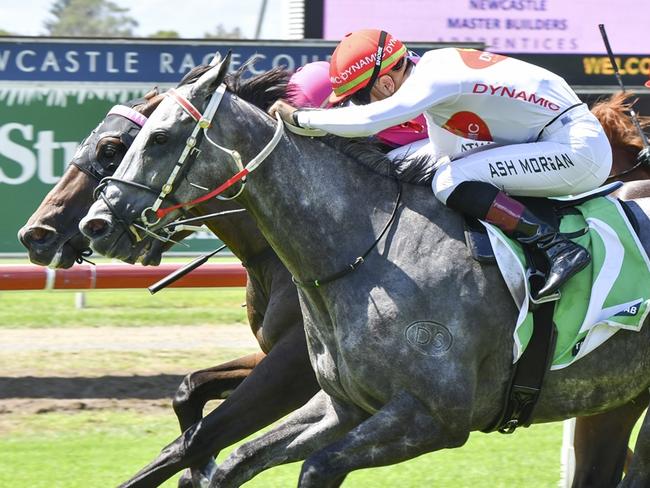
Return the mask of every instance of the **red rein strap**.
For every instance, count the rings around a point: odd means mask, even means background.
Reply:
[[[200,203],[216,196],[220,194],[237,182],[243,179],[250,171],[246,168],[237,173],[221,185],[209,193],[191,201],[178,204],[165,208],[161,208],[156,211],[157,218],[162,218],[169,213],[176,209]]]
[[[192,103],[179,94],[176,90],[172,88],[165,93],[165,95],[172,97],[195,121],[199,122],[202,118],[202,114],[194,107]]]

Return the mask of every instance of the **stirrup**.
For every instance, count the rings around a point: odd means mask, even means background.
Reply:
[[[557,301],[561,298],[561,294],[560,290],[557,290],[553,293],[544,297],[540,298],[536,298],[532,296],[530,282],[531,277],[540,277],[545,283],[546,279],[545,274],[538,270],[534,270],[528,269],[526,272],[526,278],[529,284],[529,290],[528,295],[530,302],[537,306],[546,303]]]

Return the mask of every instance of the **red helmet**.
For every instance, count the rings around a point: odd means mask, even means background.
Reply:
[[[330,103],[337,103],[365,87],[372,83],[379,77],[387,73],[407,52],[406,48],[403,43],[388,33],[375,29],[366,29],[353,32],[346,35],[336,48],[330,60],[330,76],[333,92],[330,98]]]
[[[645,82],[645,87],[650,88],[650,80],[649,80]]]

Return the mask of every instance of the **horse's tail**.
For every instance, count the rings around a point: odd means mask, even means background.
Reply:
[[[643,142],[629,114],[629,111],[637,100],[630,100],[629,96],[622,92],[618,92],[606,99],[599,101],[591,108],[591,111],[601,123],[612,146],[629,147],[639,150],[643,148]],[[639,122],[643,129],[650,127],[650,117],[644,116],[638,116]]]

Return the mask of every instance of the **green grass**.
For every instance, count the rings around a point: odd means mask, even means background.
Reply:
[[[102,411],[69,414],[51,413],[24,417],[15,415],[15,426],[3,425],[4,429],[0,437],[0,486],[56,488],[106,487],[115,486],[131,473],[138,469],[140,464],[175,433],[171,415],[138,415],[126,412],[115,412]]]
[[[0,354],[0,370],[3,375],[16,377],[23,376],[38,376],[45,377],[54,376],[69,377],[73,376],[90,377],[109,375],[121,375],[125,376],[138,375],[181,374],[219,364],[256,352],[259,348],[221,348],[216,344],[210,344],[211,347],[201,349],[179,350],[113,351],[43,351],[13,352],[9,354]]]
[[[245,292],[243,288],[194,289],[169,289],[152,296],[147,290],[91,290],[86,292],[86,307],[82,309],[75,309],[75,291],[16,291],[0,293],[0,327],[71,327],[179,325],[246,323],[246,311],[241,305],[245,302]]]
[[[0,425],[0,486],[44,488],[110,487],[124,481],[152,459],[178,433],[172,414],[140,414],[129,412],[87,411],[73,414],[54,413],[26,416],[11,414],[4,416]],[[467,444],[459,449],[428,454],[402,464],[352,473],[344,486],[355,487],[421,487],[425,486],[487,488],[523,487],[530,488],[556,487],[559,479],[559,462],[562,426],[556,423],[525,428],[510,436],[473,434]],[[266,471],[244,486],[252,488],[295,487],[300,465],[296,463]],[[176,487],[175,481],[169,481],[162,486]]]

